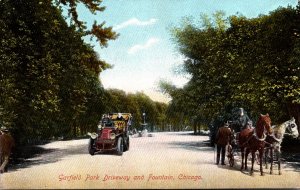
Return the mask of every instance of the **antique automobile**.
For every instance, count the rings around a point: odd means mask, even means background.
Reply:
[[[98,126],[97,132],[91,133],[87,133],[90,137],[88,149],[90,154],[93,155],[96,153],[100,153],[106,151],[116,151],[117,155],[122,155],[125,151],[129,150],[129,144],[130,146],[129,137],[129,129],[131,125],[132,115],[129,113],[112,113],[110,114],[104,114]]]

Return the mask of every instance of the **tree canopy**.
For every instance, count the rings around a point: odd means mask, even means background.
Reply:
[[[99,79],[99,73],[110,66],[105,61],[101,60],[99,56],[90,45],[85,43],[82,38],[85,34],[80,31],[73,25],[68,25],[62,15],[62,11],[50,1],[28,0],[13,1],[7,0],[0,1],[0,11],[5,14],[0,14],[0,33],[1,37],[0,60],[1,67],[0,86],[2,92],[0,95],[0,118],[2,125],[6,125],[14,134],[18,142],[25,142],[29,139],[37,138],[42,139],[46,139],[59,136],[72,137],[84,133],[98,123],[99,113],[103,112],[105,108],[105,92]],[[112,38],[109,37],[111,30],[103,30],[101,34],[104,40],[103,45]],[[89,1],[84,1],[92,9],[99,10]],[[70,7],[74,6],[71,2]]]
[[[247,18],[242,15],[235,15],[225,18],[224,12],[216,12],[212,19],[205,15],[202,15],[201,25],[197,25],[191,18],[187,17],[183,19],[180,25],[172,28],[171,32],[174,41],[180,53],[185,56],[184,67],[184,71],[191,76],[190,80],[182,89],[172,88],[168,85],[162,83],[162,87],[172,98],[170,105],[172,110],[177,110],[187,118],[192,118],[196,121],[207,126],[220,115],[224,115],[236,107],[242,107],[250,113],[254,119],[261,113],[270,113],[273,123],[283,122],[293,115],[299,124],[300,102],[300,81],[299,77],[300,65],[298,53],[299,47],[299,7],[296,8],[288,7],[286,8],[279,8],[269,13],[269,15],[261,15],[256,18]]]
[[[102,24],[97,24],[97,21],[94,21],[94,24],[89,28],[87,27],[85,22],[79,19],[77,8],[80,4],[84,5],[91,13],[96,15],[96,14],[104,11],[105,7],[100,5],[101,4],[103,0],[54,0],[55,4],[60,7],[63,6],[67,7],[69,15],[71,18],[72,24],[80,31],[85,35],[91,35],[92,37],[96,37],[96,38],[100,45],[106,47],[109,40],[113,40],[117,38],[118,34],[112,30],[112,27],[105,27],[105,22],[100,23]],[[51,2],[51,0],[47,1]]]
[[[165,131],[166,127],[168,121],[165,114],[167,108],[167,104],[153,101],[150,97],[141,92],[134,93],[128,93],[128,94],[121,90],[117,89],[110,89],[106,90],[108,94],[108,101],[106,103],[107,108],[106,113],[117,112],[127,112],[132,113],[133,117],[133,124],[132,128],[141,129],[141,124],[144,123],[143,113],[145,113],[145,121],[148,126],[148,130],[154,131]]]

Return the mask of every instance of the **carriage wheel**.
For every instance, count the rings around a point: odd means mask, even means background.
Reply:
[[[234,166],[234,157],[233,154],[229,160],[229,164],[231,168],[232,167]]]
[[[227,148],[228,153],[227,158],[228,156],[228,160],[230,167],[233,167],[234,163],[234,160],[233,149],[231,145],[228,145],[228,150]]]

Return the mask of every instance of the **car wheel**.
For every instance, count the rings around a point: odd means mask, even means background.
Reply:
[[[127,140],[126,151],[128,151],[130,146],[130,139],[128,135]]]
[[[129,140],[129,136],[124,138],[127,140],[125,141],[124,139],[124,152],[128,151],[129,149],[129,142],[130,144]]]
[[[88,149],[90,155],[94,155],[95,153],[94,142],[95,140],[90,138]]]
[[[118,138],[117,147],[117,153],[118,155],[122,155],[123,153],[124,147],[123,138],[121,137]]]

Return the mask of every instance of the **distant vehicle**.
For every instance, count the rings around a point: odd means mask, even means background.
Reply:
[[[129,134],[129,130],[132,121],[132,117],[131,113],[113,113],[109,114],[104,114],[98,126],[97,132],[91,133],[87,133],[90,137],[88,149],[90,154],[93,155],[96,153],[98,153],[110,150],[116,151],[117,155],[122,155],[124,152],[129,150],[130,143]]]

